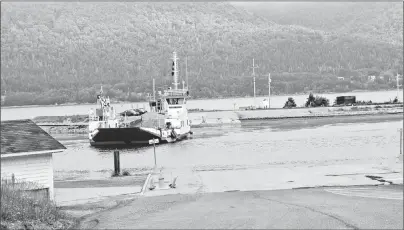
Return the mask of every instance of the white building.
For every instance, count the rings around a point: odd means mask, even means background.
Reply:
[[[56,140],[30,120],[14,120],[10,121],[1,121],[1,177],[2,181],[10,181],[15,177],[15,183],[17,184],[22,181],[27,182],[34,182],[36,186],[32,186],[26,190],[37,195],[44,194],[53,200],[54,198],[53,168],[52,159],[53,153],[61,152],[66,149],[63,145]]]
[[[265,108],[265,109],[269,108],[269,100],[268,99],[264,99],[261,103],[261,108]]]

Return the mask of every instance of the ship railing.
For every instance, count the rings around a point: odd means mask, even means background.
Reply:
[[[162,95],[167,96],[185,96],[187,94],[187,90],[185,89],[180,89],[174,90],[176,89],[172,89],[170,90],[164,91],[164,94]]]

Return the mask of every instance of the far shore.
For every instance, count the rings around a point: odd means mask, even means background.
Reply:
[[[222,111],[210,112],[206,114],[202,111],[197,111],[189,114],[193,128],[214,127],[214,126],[239,125],[244,121],[255,120],[268,120],[291,119],[313,119],[339,117],[358,117],[384,115],[397,115],[402,116],[403,112],[403,104],[392,104],[394,105],[374,106],[356,106],[334,107],[321,107],[294,109],[264,110],[249,110],[227,111]],[[33,120],[36,123],[46,131],[51,134],[64,134],[68,133],[81,134],[87,133],[88,122],[86,122],[87,116],[83,115],[74,122],[66,122],[69,116],[50,116],[38,117]]]
[[[53,107],[58,106],[58,107],[69,106],[92,105],[95,103],[93,103],[63,103],[63,104],[41,105],[30,105],[12,106],[2,105],[1,107],[2,109],[25,108],[49,107]],[[357,93],[376,92],[386,92],[397,91],[392,89],[390,90],[356,90],[345,92],[328,92],[318,93],[314,92],[312,93],[316,95],[335,94]],[[253,98],[253,96],[232,96],[234,97],[230,97],[208,98],[192,98],[192,96],[190,100],[196,101],[203,100],[215,100],[232,99]],[[311,92],[302,92],[304,93],[286,94],[273,94],[270,96],[287,96],[291,97],[298,96],[307,95]],[[123,104],[148,103],[147,101],[139,101],[135,102],[127,101],[113,101],[111,102],[117,105]],[[268,95],[257,95],[257,97],[265,97]]]

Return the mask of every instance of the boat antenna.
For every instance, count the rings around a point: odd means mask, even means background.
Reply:
[[[178,88],[178,69],[177,60],[178,60],[176,52],[174,50],[173,55],[173,61],[172,70],[172,74],[174,81],[173,86],[174,84],[174,89],[177,90]]]

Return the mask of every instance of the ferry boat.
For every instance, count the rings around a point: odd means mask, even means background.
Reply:
[[[173,52],[172,73],[174,80],[173,84],[174,88],[170,87],[162,92],[159,92],[156,99],[153,79],[153,96],[149,101],[150,111],[135,111],[131,113],[125,112],[117,114],[113,106],[110,105],[109,98],[105,98],[102,94],[102,89],[97,98],[97,103],[101,106],[95,110],[91,109],[89,115],[89,131],[88,135],[91,146],[126,145],[148,145],[150,140],[158,139],[158,143],[169,143],[178,141],[186,138],[192,134],[191,127],[191,122],[188,116],[188,112],[186,104],[189,97],[188,85],[185,89],[184,82],[182,90],[178,88],[178,59],[175,51]],[[127,114],[135,114],[132,116],[127,116]]]

